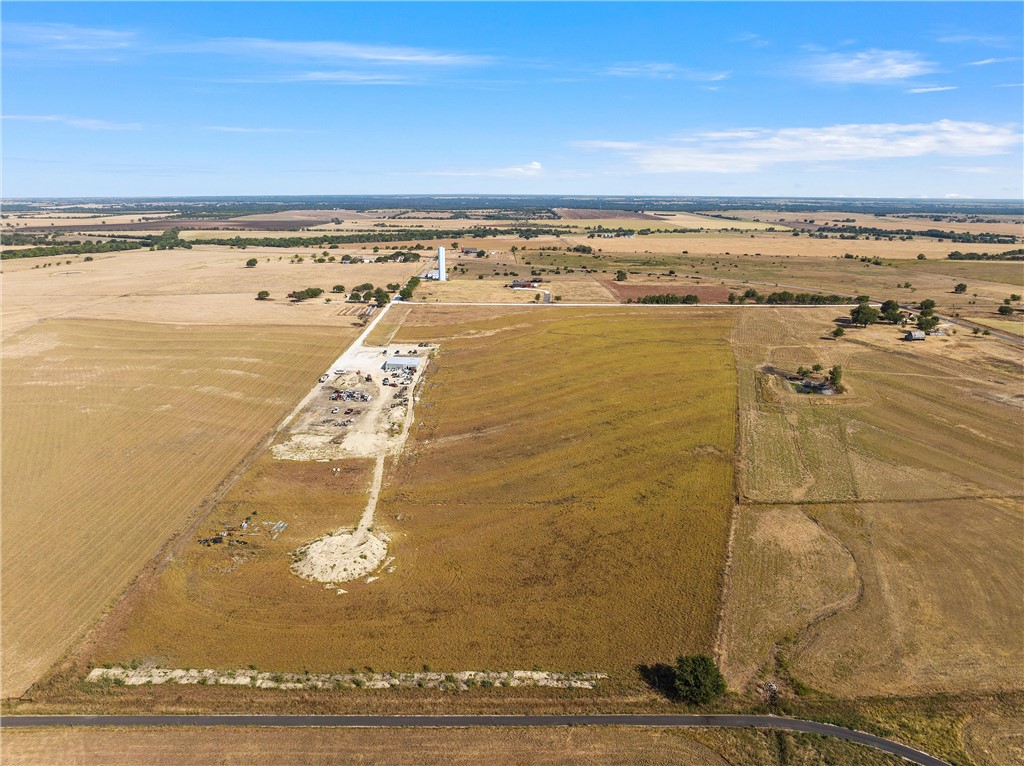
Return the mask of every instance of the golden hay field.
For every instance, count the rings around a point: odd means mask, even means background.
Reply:
[[[840,342],[820,337],[831,327],[829,309],[741,312],[733,338],[739,372],[741,441],[740,491],[749,504],[740,505],[721,648],[727,675],[735,688],[747,688],[760,678],[788,683],[790,672],[799,682],[841,696],[1019,689],[1024,679],[1019,637],[1024,631],[1024,514],[1019,466],[1024,422],[1019,382],[1022,369],[1018,350],[993,340],[957,335],[908,346],[896,327],[853,328]],[[759,370],[765,362],[789,370],[814,363],[842,365],[848,393],[837,399],[794,394],[778,377]]]
[[[3,761],[11,766],[47,766],[70,757],[77,766],[135,766],[141,762],[154,766],[205,766],[209,764],[279,766],[312,766],[332,764],[386,764],[390,766],[523,766],[572,766],[583,763],[604,766],[769,766],[778,762],[779,738],[785,740],[792,765],[817,766],[841,763],[847,766],[896,766],[902,761],[878,752],[838,740],[752,730],[692,729],[685,730],[602,727],[509,729],[505,728],[471,729],[275,729],[235,728],[112,728],[44,729],[5,731],[0,751]]]
[[[367,666],[388,670],[530,669],[607,671],[632,675],[637,663],[670,660],[682,652],[711,649],[732,492],[735,395],[734,368],[727,340],[733,316],[690,312],[511,309],[415,308],[395,341],[440,341],[440,356],[432,362],[405,455],[390,469],[377,511],[377,525],[391,535],[396,571],[372,583],[348,583],[345,595],[288,575],[285,550],[271,560],[246,560],[228,574],[218,574],[208,551],[194,545],[171,565],[131,612],[104,636],[93,659],[97,662],[155,661],[167,666],[257,667],[273,670],[333,670]],[[360,510],[350,484],[333,498],[308,495],[300,486],[331,466],[263,463],[239,482],[210,519],[236,516],[287,491],[299,493],[287,512],[294,525],[353,524]],[[290,546],[306,542],[288,529]]]
[[[19,695],[79,636],[171,535],[182,527],[191,512],[288,411],[354,335],[354,328],[218,327],[54,319],[37,324],[6,341],[3,353],[3,492],[4,524],[2,544],[3,695]]]

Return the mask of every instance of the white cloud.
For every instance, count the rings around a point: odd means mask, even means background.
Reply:
[[[544,166],[538,161],[533,161],[525,165],[501,168],[469,170],[439,171],[428,171],[419,175],[442,176],[471,177],[533,177],[542,174]]]
[[[998,172],[998,169],[990,166],[944,166],[937,169],[944,171],[980,175],[990,175]]]
[[[910,51],[872,49],[854,53],[828,53],[812,57],[804,62],[801,68],[813,79],[826,82],[862,84],[897,82],[937,71],[937,65],[924,59],[920,54]]]
[[[139,130],[143,127],[138,123],[115,123],[104,120],[84,118],[76,118],[59,115],[3,115],[3,120],[56,123],[84,129],[104,131],[122,131]]]
[[[981,34],[958,33],[956,34],[948,34],[937,38],[937,42],[956,44],[962,43],[1001,46],[1006,45],[1006,39],[1000,36]]]
[[[632,77],[654,79],[675,79],[700,82],[716,82],[729,78],[729,72],[719,72],[703,71],[679,66],[671,63],[655,62],[634,62],[616,64],[603,69],[603,74],[618,77]]]
[[[1002,58],[988,58],[976,61],[970,62],[966,65],[971,66],[985,66],[994,64],[1015,62],[1022,59],[1019,57],[1004,57]]]
[[[913,88],[904,91],[909,94],[919,94],[957,90],[959,86],[928,86],[926,87]]]
[[[580,148],[618,153],[628,157],[642,173],[734,173],[755,172],[780,163],[811,165],[820,163],[933,156],[964,157],[997,155],[1018,149],[1023,139],[1019,127],[982,123],[941,120],[933,123],[911,123],[840,124],[831,126],[772,129],[744,129],[693,134],[661,142],[584,141],[573,144]]]
[[[367,44],[336,41],[297,41],[242,37],[213,38],[185,46],[186,50],[233,55],[246,55],[262,57],[282,57],[290,59],[304,59],[328,62],[349,61],[362,61],[380,64],[400,64],[460,66],[487,64],[491,61],[490,57],[409,47]]]
[[[4,24],[3,35],[5,45],[14,45],[66,51],[108,51],[128,48],[134,44],[136,37],[135,32],[77,26],[72,24],[52,23],[31,24],[13,22]]]

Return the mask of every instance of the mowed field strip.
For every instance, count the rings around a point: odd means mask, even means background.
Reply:
[[[735,371],[728,342],[733,314],[628,309],[531,312],[474,307],[414,308],[402,326],[388,328],[394,343],[438,342],[405,452],[389,466],[374,522],[390,535],[394,570],[369,583],[351,582],[343,595],[290,574],[288,552],[315,535],[358,520],[369,481],[370,459],[307,463],[262,458],[222,501],[210,521],[272,512],[289,523],[289,529],[255,555],[236,562],[226,551],[191,544],[102,636],[92,658],[96,663],[153,662],[170,667],[208,667],[322,671],[368,666],[387,671],[533,668],[600,671],[632,675],[636,663],[663,661],[680,653],[711,650],[732,495],[732,461],[735,436]]]
[[[4,344],[3,361],[3,695],[19,696],[95,620],[102,610],[252,448],[259,444],[356,333],[354,328],[197,326],[105,321],[50,320],[35,325]]]

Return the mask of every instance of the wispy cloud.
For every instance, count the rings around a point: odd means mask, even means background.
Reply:
[[[944,171],[969,174],[988,175],[997,173],[999,169],[989,166],[944,166],[937,169]]]
[[[711,71],[703,71],[679,66],[673,63],[651,62],[631,62],[612,65],[603,69],[603,74],[616,77],[630,77],[671,80],[675,79],[699,82],[717,82],[729,78],[729,72]]]
[[[923,58],[921,54],[911,51],[872,49],[853,53],[827,53],[810,57],[801,64],[801,70],[817,81],[857,84],[882,84],[900,81],[938,71],[936,64]]]
[[[992,87],[1007,88],[1011,88],[1024,87],[1024,83],[1005,83],[1003,84],[998,84]]]
[[[1001,36],[985,34],[961,33],[950,33],[938,37],[937,41],[941,43],[954,44],[974,44],[998,46],[1005,46],[1007,42],[1006,38]]]
[[[750,32],[746,32],[740,34],[733,38],[733,42],[746,43],[756,48],[762,48],[770,45],[771,41],[756,33]]]
[[[1003,57],[1001,58],[988,58],[976,61],[970,62],[966,65],[971,66],[985,66],[995,64],[1015,62],[1021,60],[1021,57]]]
[[[628,157],[642,173],[742,173],[755,172],[770,166],[788,163],[803,164],[933,156],[965,157],[998,155],[1017,149],[1023,138],[1018,127],[982,123],[942,120],[931,123],[911,123],[841,124],[832,126],[771,129],[744,129],[687,135],[660,142],[585,141],[574,143],[577,148],[611,151]]]
[[[56,115],[2,115],[3,120],[31,122],[56,123],[78,128],[101,131],[125,131],[140,130],[143,126],[138,123],[116,123],[100,119],[78,118]]]
[[[440,176],[471,177],[534,177],[542,174],[544,169],[540,161],[533,161],[525,165],[499,168],[485,169],[451,170],[429,171],[424,172],[419,175]]]
[[[136,41],[136,33],[128,31],[89,27],[58,23],[41,23],[33,24],[11,22],[3,24],[3,44],[61,51],[101,51],[122,50],[133,46]]]
[[[482,65],[492,62],[491,57],[421,48],[357,43],[341,41],[298,41],[243,37],[225,37],[208,39],[183,46],[185,50],[235,56],[267,57],[328,62],[360,61],[381,64],[401,64],[425,66],[461,66]]]
[[[904,91],[909,94],[921,94],[957,90],[959,86],[925,86],[927,87],[912,88]]]

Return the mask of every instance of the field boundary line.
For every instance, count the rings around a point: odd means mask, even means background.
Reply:
[[[107,715],[17,715],[0,718],[0,728],[64,727],[221,726],[394,728],[544,727],[593,726],[614,726],[662,728],[711,727],[720,728],[761,728],[828,736],[862,745],[903,758],[921,766],[951,766],[947,762],[904,744],[856,730],[817,721],[768,715],[709,714],[703,715],[653,715],[631,714],[559,715],[237,715],[147,715],[129,716]]]

